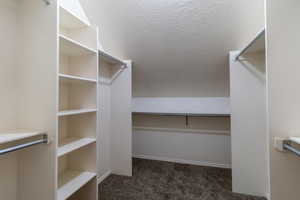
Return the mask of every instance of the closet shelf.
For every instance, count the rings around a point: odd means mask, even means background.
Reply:
[[[134,126],[133,128],[134,130],[147,131],[153,131],[158,132],[156,131],[167,132],[172,132],[189,133],[193,133],[206,134],[223,135],[230,135],[230,131],[228,130],[207,130],[195,129],[185,128],[187,129],[179,128],[168,128],[154,127],[138,126]]]
[[[249,42],[247,46],[241,50],[239,54],[237,55],[235,59],[236,61],[240,59],[240,57],[245,56],[247,56],[247,54],[260,53],[264,53],[265,51],[265,28],[257,34],[253,40]]]
[[[40,136],[44,136],[45,134],[45,132],[36,130],[29,130],[15,129],[17,130],[12,130],[0,133],[0,145],[9,143],[14,142],[16,142],[33,137]]]
[[[60,80],[61,81],[64,83],[86,83],[84,82],[91,83],[97,83],[97,80],[95,79],[86,78],[82,77],[69,75],[63,74],[59,74]]]
[[[96,173],[87,172],[73,171],[66,171],[59,177],[58,186],[59,186],[58,193],[58,200],[65,200],[68,198],[86,184],[95,177],[96,177]]]
[[[65,8],[61,6],[60,7],[60,26],[61,26],[67,29],[75,29],[84,28],[90,26],[90,23],[86,21],[81,19],[74,14],[72,12]]]
[[[58,152],[57,155],[58,157],[62,156],[71,152],[79,149],[83,147],[96,142],[96,139],[94,138],[67,138],[63,140],[62,139],[61,147],[58,148]]]
[[[158,115],[176,115],[183,116],[181,115],[196,116],[230,116],[230,109],[229,98],[221,97],[219,98],[133,98],[132,103],[133,103],[132,108],[133,113],[149,114]]]
[[[78,109],[76,110],[68,110],[60,111],[58,114],[58,116],[65,116],[72,115],[83,114],[88,113],[97,112],[97,109]]]
[[[97,51],[82,44],[65,36],[61,34],[59,35],[60,41],[60,50],[62,54],[69,56],[75,56],[90,55],[97,54]]]
[[[122,61],[122,60],[115,57],[104,51],[99,49],[98,51],[100,59],[102,58],[105,61],[111,64],[118,64],[126,66],[126,63]]]
[[[290,140],[292,142],[297,143],[295,144],[300,144],[300,137],[290,137],[289,141]]]

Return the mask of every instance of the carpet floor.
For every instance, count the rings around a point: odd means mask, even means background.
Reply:
[[[236,194],[231,192],[231,170],[209,167],[205,167],[157,161],[139,159],[133,159],[133,177],[128,177],[113,175],[110,176],[99,185],[99,196],[100,200],[265,200],[265,198],[244,195]]]

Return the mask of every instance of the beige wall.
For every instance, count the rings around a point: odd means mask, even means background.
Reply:
[[[300,81],[299,76],[300,72],[299,63],[300,41],[299,39],[300,31],[299,21],[300,15],[300,2],[297,0],[267,0],[267,71],[268,81],[269,125],[270,136],[271,158],[271,192],[272,200],[299,200],[300,172],[300,158],[290,153],[284,153],[276,151],[273,147],[273,143],[274,137],[279,137],[300,136],[299,112],[300,108],[300,98],[299,89]]]

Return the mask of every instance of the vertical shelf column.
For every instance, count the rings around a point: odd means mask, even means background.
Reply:
[[[83,199],[88,200],[97,200],[98,195],[97,188],[97,133],[98,127],[97,123],[98,119],[98,55],[97,51],[98,39],[98,28],[90,25],[69,10],[60,6],[59,11],[59,31],[58,35],[59,45],[59,71],[57,75],[59,82],[59,107],[57,115],[58,125],[57,168],[58,183],[57,192],[57,200]]]

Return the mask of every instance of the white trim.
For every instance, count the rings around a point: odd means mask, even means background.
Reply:
[[[271,195],[272,194],[268,193],[266,195],[267,200],[271,200]]]
[[[205,161],[186,160],[183,159],[173,158],[162,157],[147,155],[133,155],[134,158],[137,158],[151,160],[163,161],[176,163],[185,164],[195,165],[200,166],[213,167],[222,168],[231,169],[231,164],[226,164],[216,163]]]
[[[190,133],[207,134],[225,135],[230,135],[230,131],[226,130],[211,130],[193,129],[184,129],[172,128],[168,128],[150,127],[136,126],[132,128],[135,130],[152,131],[170,132]]]
[[[99,184],[112,174],[110,170],[108,171],[102,175],[102,176],[97,178],[97,184]]]

